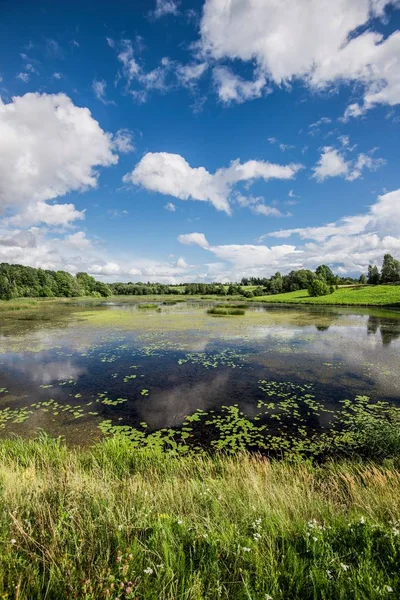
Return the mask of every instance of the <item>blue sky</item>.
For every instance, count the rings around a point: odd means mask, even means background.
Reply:
[[[400,119],[400,2],[381,0],[264,0],[208,0],[204,1],[150,0],[99,2],[85,0],[67,3],[3,1],[0,28],[0,260],[75,272],[83,269],[106,281],[131,280],[172,282],[240,279],[244,275],[266,275],[326,263],[342,274],[363,271],[371,261],[381,262],[384,252],[400,256],[400,192],[398,155]]]

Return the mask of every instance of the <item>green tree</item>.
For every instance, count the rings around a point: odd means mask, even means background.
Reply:
[[[326,295],[331,294],[334,290],[334,286],[329,286],[326,282],[319,279],[315,279],[308,288],[308,292],[309,296],[313,297],[317,297]]]
[[[363,285],[365,285],[367,282],[367,276],[366,278],[365,274],[362,274],[359,278],[359,283]]]
[[[369,265],[368,268],[368,283],[374,285],[379,284],[380,280],[380,274],[377,266],[375,265]]]
[[[393,256],[387,253],[384,256],[382,268],[381,273],[381,283],[395,283],[400,282],[400,261],[393,258]]]
[[[330,268],[326,265],[321,265],[317,267],[316,272],[317,277],[323,281],[324,281],[329,284],[335,284],[336,282],[336,277]]]

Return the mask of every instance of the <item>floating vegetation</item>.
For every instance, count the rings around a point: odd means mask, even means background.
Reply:
[[[140,303],[142,304],[137,304],[137,308],[140,309],[156,309],[160,306],[158,304],[150,303]]]
[[[188,353],[185,357],[178,360],[178,364],[181,365],[187,363],[203,365],[206,368],[215,368],[223,366],[233,368],[239,368],[243,366],[244,355],[229,349],[226,349],[219,352],[209,353],[202,352],[196,353]]]
[[[144,422],[137,428],[126,425],[114,425],[110,419],[103,421],[98,425],[103,434],[122,438],[132,443],[133,447],[141,450],[158,448],[175,454],[202,453],[211,449],[233,454],[250,450],[264,453],[270,456],[285,457],[289,459],[318,460],[331,456],[361,456],[365,458],[372,457],[376,460],[395,457],[400,458],[400,409],[394,407],[385,402],[372,403],[368,397],[358,396],[353,401],[345,400],[339,410],[331,413],[332,422],[327,430],[314,421],[298,423],[289,428],[288,424],[293,416],[298,417],[297,404],[286,402],[285,411],[288,421],[277,424],[268,420],[270,407],[266,406],[265,410],[252,417],[246,416],[237,405],[224,406],[218,411],[197,411],[192,415],[187,417],[179,429],[162,429],[151,432]],[[320,402],[315,405],[320,411]]]
[[[228,307],[224,308],[214,307],[212,308],[207,310],[207,314],[219,316],[240,315],[245,315],[245,310],[238,308],[232,308]]]

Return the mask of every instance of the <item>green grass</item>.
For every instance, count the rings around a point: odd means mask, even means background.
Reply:
[[[348,305],[371,306],[385,305],[390,306],[400,306],[400,286],[390,285],[380,285],[378,286],[367,286],[345,287],[340,288],[330,295],[318,297],[309,297],[307,290],[301,290],[293,292],[281,294],[255,297],[251,300],[259,302],[276,303],[314,304],[331,305]]]
[[[207,313],[211,315],[224,316],[234,315],[238,316],[245,315],[245,310],[240,308],[236,308],[227,306],[228,307],[214,307],[210,309],[207,310]]]
[[[160,306],[158,304],[150,303],[139,303],[138,305],[137,303],[137,308],[142,309],[156,309]]]
[[[12,440],[0,442],[0,598],[24,600],[45,599],[120,600],[249,600],[325,599],[358,600],[400,597],[400,575],[398,567],[400,556],[400,473],[389,464],[382,466],[366,463],[329,462],[323,466],[272,461],[247,454],[230,457],[187,456],[178,458],[155,451],[137,451],[121,440],[112,439],[86,450],[66,448],[61,442],[44,437],[35,441]]]

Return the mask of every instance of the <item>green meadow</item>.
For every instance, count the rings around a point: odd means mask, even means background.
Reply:
[[[259,302],[276,303],[310,304],[331,305],[383,306],[400,306],[400,285],[378,285],[376,286],[356,286],[340,287],[331,294],[324,296],[314,297],[310,297],[307,290],[300,290],[293,292],[256,297],[250,300]]]
[[[400,597],[400,474],[393,459],[378,464],[356,460],[327,462],[322,465],[305,462],[271,460],[250,454],[173,456],[156,450],[133,450],[128,442],[111,439],[87,449],[69,449],[61,442],[43,436],[37,440],[16,440],[0,442],[0,598],[18,600],[75,598],[85,600],[199,600],[232,599],[275,600],[324,598],[367,600]]]

